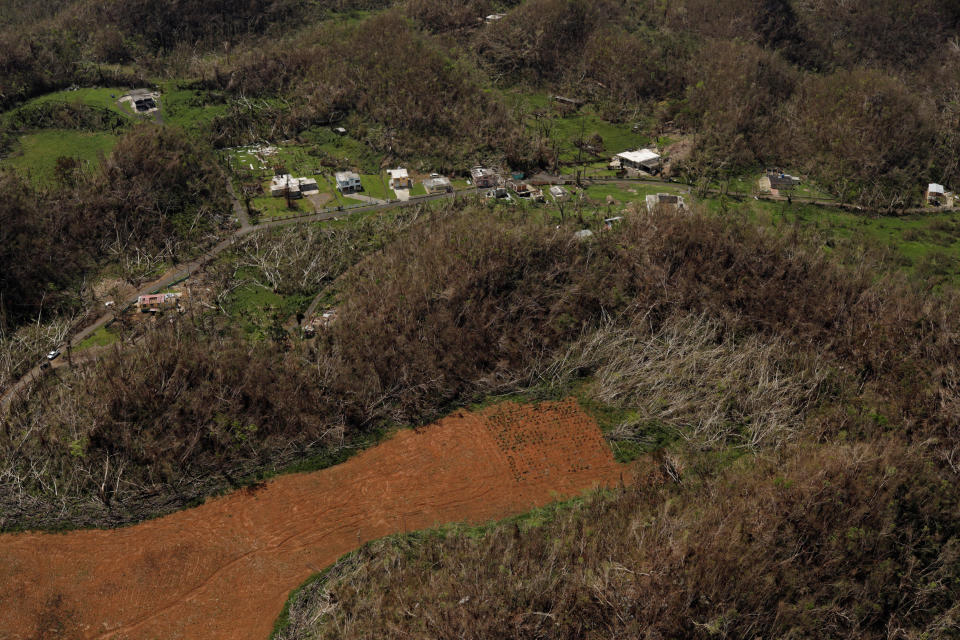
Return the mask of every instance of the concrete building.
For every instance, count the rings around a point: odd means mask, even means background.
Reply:
[[[489,188],[498,186],[499,182],[499,177],[497,173],[491,169],[478,166],[471,168],[471,177],[475,186],[479,188]]]
[[[565,201],[570,199],[570,193],[565,189],[562,186],[556,185],[550,187],[549,191],[551,196],[557,201]]]
[[[649,149],[639,149],[641,150],[624,152],[617,155],[614,160],[619,159],[621,168],[635,172],[642,171],[652,174],[659,173],[662,163],[662,157],[657,153]]]
[[[274,176],[271,181],[270,192],[273,197],[284,197],[288,191],[291,198],[299,198],[303,196],[318,193],[319,189],[315,178],[296,178],[288,174]]]
[[[355,193],[363,190],[363,189],[360,177],[357,173],[349,171],[335,173],[335,179],[337,188],[342,194]]]
[[[397,189],[411,189],[413,186],[413,182],[409,176],[408,171],[404,168],[396,168],[398,169],[388,170],[389,182],[389,188],[396,190]]]
[[[445,177],[439,176],[437,177],[428,179],[423,182],[425,189],[428,194],[452,193],[454,189],[450,180]]]
[[[662,193],[653,195],[647,195],[645,199],[648,211],[652,213],[659,208],[665,208],[675,210],[685,210],[685,203],[682,196]]]

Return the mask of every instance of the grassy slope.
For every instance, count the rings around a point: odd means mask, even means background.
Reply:
[[[64,156],[77,158],[86,163],[95,164],[101,155],[109,154],[118,140],[118,136],[108,133],[52,129],[26,134],[20,137],[18,148],[2,163],[30,177],[35,184],[48,184],[53,180],[57,158]]]

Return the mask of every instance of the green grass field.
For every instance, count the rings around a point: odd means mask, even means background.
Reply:
[[[175,124],[189,130],[203,129],[209,126],[216,116],[227,114],[227,106],[223,104],[207,104],[201,92],[182,88],[174,81],[162,83],[160,99],[161,115],[165,122]]]
[[[266,337],[272,326],[281,325],[290,317],[308,306],[313,296],[282,296],[255,282],[255,274],[251,272],[240,272],[242,276],[251,278],[251,282],[240,287],[231,292],[225,304],[225,309],[247,335],[255,339]]]
[[[119,138],[109,133],[51,129],[23,135],[19,139],[19,143],[13,154],[3,160],[2,164],[15,169],[22,174],[28,176],[33,183],[39,185],[49,184],[55,179],[56,160],[62,156],[76,158],[89,165],[96,165],[101,154],[109,154]]]
[[[109,327],[101,327],[87,338],[77,345],[76,350],[79,351],[93,347],[106,346],[117,342],[120,338],[118,334]]]
[[[81,88],[74,91],[60,91],[47,94],[33,99],[23,104],[20,108],[28,108],[32,106],[54,102],[70,103],[76,103],[105,108],[127,116],[131,115],[131,111],[121,106],[118,102],[119,98],[127,92],[127,88],[111,88]]]
[[[384,200],[395,200],[396,196],[395,192],[387,187],[387,177],[381,174],[375,175],[362,174],[360,179],[364,189],[364,195]]]
[[[314,210],[312,205],[307,199],[296,199],[291,201],[295,209],[289,209],[287,206],[286,198],[280,197],[273,197],[269,195],[255,198],[251,202],[251,206],[259,211],[262,216],[267,217],[275,217],[292,215],[306,213],[312,213]]]
[[[955,214],[943,213],[918,214],[906,216],[870,216],[835,208],[748,199],[740,202],[728,198],[725,205],[716,197],[703,202],[708,209],[721,215],[738,214],[754,221],[777,228],[791,229],[796,227],[807,233],[816,235],[822,240],[824,249],[828,251],[838,243],[846,242],[874,247],[888,253],[888,257],[904,272],[923,278],[933,287],[946,283],[960,284],[960,221]]]
[[[585,189],[587,197],[594,201],[605,203],[608,196],[612,196],[620,205],[630,202],[643,202],[648,194],[667,193],[681,195],[688,199],[686,189],[669,187],[662,185],[646,185],[641,182],[634,185],[612,184],[593,185]]]

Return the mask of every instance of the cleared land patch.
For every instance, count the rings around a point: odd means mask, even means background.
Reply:
[[[0,610],[11,613],[0,618],[0,638],[35,638],[53,625],[70,638],[266,638],[290,591],[312,574],[368,540],[452,521],[481,522],[514,514],[599,486],[609,486],[620,480],[624,469],[615,463],[595,423],[572,401],[535,406],[497,405],[477,414],[459,413],[423,429],[401,431],[391,440],[336,467],[309,474],[290,475],[208,502],[200,507],[124,529],[79,531],[61,535],[35,533],[0,536]]]

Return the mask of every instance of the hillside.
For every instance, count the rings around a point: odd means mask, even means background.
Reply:
[[[364,523],[411,516],[425,532],[390,525],[321,551],[324,566],[297,567],[272,581],[271,603],[313,572],[277,624],[276,638],[525,637],[950,638],[960,633],[957,557],[960,269],[960,174],[960,9],[948,0],[813,2],[789,0],[599,0],[289,0],[144,2],[0,0],[0,532],[0,547],[31,530],[103,529],[151,532],[226,499],[256,512],[278,476],[337,478],[367,449],[429,440],[426,426],[467,409],[564,401],[589,415],[626,478],[586,495],[564,490],[561,504],[515,516],[547,501],[549,485],[525,506],[521,477],[501,510],[471,495],[469,507],[430,520],[428,507],[379,506],[362,495]],[[206,552],[199,537],[189,556],[215,573],[237,549]],[[83,591],[70,586],[71,607],[82,610]],[[146,633],[140,610],[123,623]],[[176,604],[201,615],[187,592]],[[141,570],[145,592],[163,590]],[[540,433],[531,447],[560,445]]]

